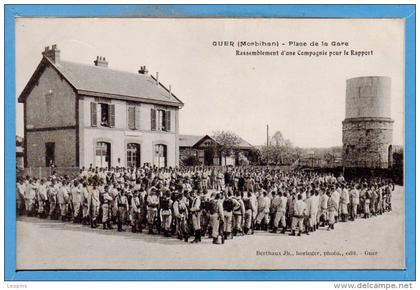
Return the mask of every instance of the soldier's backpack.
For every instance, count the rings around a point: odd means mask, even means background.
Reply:
[[[230,199],[225,199],[223,202],[223,209],[228,212],[231,212],[233,209],[233,201]]]
[[[218,207],[217,200],[211,200],[209,206],[210,214],[215,214],[217,211]]]

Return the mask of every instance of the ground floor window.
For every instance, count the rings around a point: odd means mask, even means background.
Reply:
[[[154,146],[154,165],[158,167],[166,167],[167,165],[167,146],[162,144],[158,144]]]
[[[96,150],[95,166],[101,168],[109,168],[111,165],[111,161],[110,163],[111,157],[111,144],[107,142],[97,142],[96,145]]]
[[[127,144],[127,167],[140,167],[140,145],[136,143],[131,143]]]

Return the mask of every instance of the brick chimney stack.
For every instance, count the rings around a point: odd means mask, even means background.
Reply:
[[[140,74],[144,74],[144,75],[148,74],[148,70],[147,70],[146,66],[141,66],[139,71],[137,72]]]
[[[52,44],[51,50],[49,46],[45,47],[45,49],[42,53],[43,56],[46,57],[54,63],[56,63],[60,61],[60,49],[59,51],[56,44],[54,44],[53,46]]]
[[[97,56],[97,58],[94,62],[95,66],[102,67],[106,67],[104,68],[108,67],[108,61],[104,58],[106,57],[101,56]]]

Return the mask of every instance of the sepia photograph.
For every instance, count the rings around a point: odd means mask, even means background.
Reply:
[[[92,18],[17,17],[15,21],[16,185],[16,270],[27,270],[402,270],[406,268],[404,159],[405,153],[405,20],[401,18],[350,19],[328,18]]]

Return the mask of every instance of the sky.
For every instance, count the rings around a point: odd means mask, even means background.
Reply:
[[[346,79],[362,76],[388,76],[392,78],[391,93],[391,116],[394,120],[393,144],[404,145],[404,21],[396,19],[354,19],[350,20],[334,19],[213,19],[77,18],[16,18],[16,135],[23,136],[23,106],[17,102],[18,97],[40,61],[45,46],[57,44],[63,60],[93,65],[96,56],[105,56],[111,68],[135,73],[145,64],[152,75],[159,71],[159,80],[166,85],[171,85],[173,93],[186,104],[180,111],[180,133],[203,135],[219,130],[232,131],[254,145],[262,145],[266,140],[266,125],[269,124],[269,135],[279,131],[297,147],[321,147],[340,146],[342,142],[342,122],[345,117]],[[319,57],[295,56],[235,56],[235,50],[255,50],[256,48],[245,48],[214,46],[214,41],[278,41],[286,44],[278,48],[260,48],[266,50],[316,50],[339,51],[344,47],[302,47],[288,46],[289,41],[304,42],[349,42],[347,49],[374,51],[373,56],[358,57],[352,56]]]

